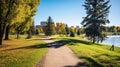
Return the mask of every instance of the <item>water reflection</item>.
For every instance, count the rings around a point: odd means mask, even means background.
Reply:
[[[112,44],[116,46],[120,47],[120,35],[114,35],[110,36],[106,36],[109,37],[101,43],[105,44],[112,45]]]

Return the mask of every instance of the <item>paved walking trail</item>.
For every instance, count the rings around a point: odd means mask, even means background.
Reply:
[[[62,44],[58,43],[54,43],[53,45],[55,46],[49,48],[48,53],[47,51],[46,55],[42,61],[37,64],[36,63],[36,67],[86,67],[85,63],[83,62],[84,61],[76,57],[74,53],[66,46],[65,45],[63,46],[59,46]],[[49,38],[43,38],[43,40],[47,43],[50,43],[55,42],[53,41]],[[55,47],[58,46],[60,47]],[[49,45],[51,44],[47,44]]]

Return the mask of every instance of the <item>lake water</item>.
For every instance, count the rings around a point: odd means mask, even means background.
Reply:
[[[114,44],[116,46],[120,47],[120,35],[110,35],[112,36],[107,36],[108,38],[101,43],[111,45]]]

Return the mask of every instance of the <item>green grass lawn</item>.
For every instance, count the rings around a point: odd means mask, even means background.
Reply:
[[[73,51],[79,58],[84,59],[84,60],[87,64],[89,67],[120,67],[120,49],[119,47],[115,47],[115,51],[110,51],[109,48],[110,50],[110,46],[106,45],[98,44],[92,44],[91,42],[84,40],[81,36],[79,37],[72,38],[70,37],[60,37],[52,39],[55,40],[57,42],[65,42],[67,46],[73,50]]]
[[[0,67],[34,67],[37,62],[40,61],[47,51],[49,49],[45,46],[47,45],[41,40],[40,39],[39,37],[34,36],[33,38],[29,39],[25,39],[24,40],[25,36],[21,36],[21,38],[17,40],[18,39],[13,39],[15,38],[14,36],[10,36],[11,38],[11,40],[3,41],[3,45],[2,49],[0,46]]]

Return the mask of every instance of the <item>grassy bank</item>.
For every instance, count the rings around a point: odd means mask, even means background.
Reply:
[[[80,37],[70,38],[72,37],[60,37],[58,38],[54,38],[55,41],[60,42],[65,42],[67,46],[71,48],[76,55],[80,58],[85,60],[85,61],[89,67],[120,67],[120,48],[116,47],[115,46],[115,51],[110,51],[109,48],[110,50],[110,46],[106,45],[98,44],[92,44],[91,42],[84,40]]]
[[[23,39],[27,36],[21,36],[21,38],[17,40],[18,39],[13,39],[15,38],[14,36],[10,36],[11,38],[11,40],[3,41],[3,46],[0,47],[0,67],[34,67],[37,62],[44,56],[47,51],[47,49],[46,45],[43,41],[39,39],[40,38],[35,36],[31,39]]]

